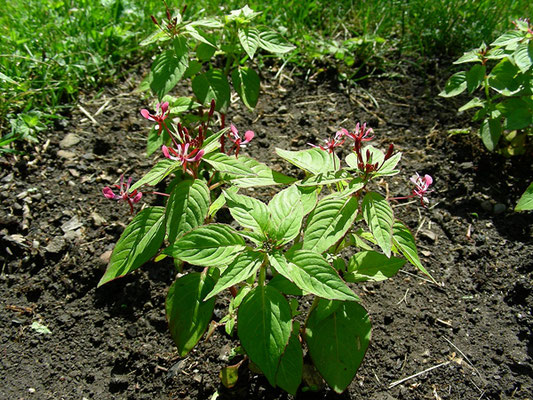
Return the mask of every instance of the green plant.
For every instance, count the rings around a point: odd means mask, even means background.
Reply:
[[[515,211],[520,211],[533,210],[533,183],[531,183],[521,197],[518,202],[515,208]]]
[[[252,109],[257,105],[260,89],[260,77],[249,63],[260,49],[281,55],[295,48],[286,42],[277,32],[265,26],[253,24],[254,19],[260,14],[246,6],[241,9],[232,11],[223,18],[214,18],[185,20],[179,11],[172,15],[167,6],[166,20],[160,22],[152,15],[152,19],[159,28],[141,44],[146,45],[154,43],[166,46],[167,50],[162,51],[154,60],[150,73],[142,86],[150,88],[158,98],[159,104],[168,103],[172,112],[172,117],[179,119],[180,125],[198,122],[202,117],[202,109],[199,115],[195,115],[190,111],[215,104],[216,111],[220,112],[223,121],[230,105],[231,86],[246,107]],[[168,127],[161,136],[162,127],[166,127],[164,120],[152,129],[148,141],[147,153],[149,155],[164,144],[171,144],[171,139]],[[175,97],[168,94],[183,79],[190,79],[194,97]],[[147,118],[157,122],[146,110],[143,115]]]
[[[155,186],[168,179],[167,193],[157,193],[168,198],[165,207],[146,207],[137,214],[123,232],[113,251],[109,264],[98,286],[134,271],[155,256],[157,261],[171,256],[179,275],[169,289],[166,302],[166,312],[171,334],[182,357],[189,353],[198,342],[210,324],[215,306],[215,297],[227,290],[231,295],[228,314],[218,322],[231,335],[235,327],[245,355],[266,377],[270,383],[294,394],[301,384],[304,348],[310,356],[319,373],[336,392],[343,392],[353,379],[368,347],[371,333],[370,318],[359,298],[346,282],[382,281],[391,277],[408,261],[429,276],[418,257],[414,237],[406,226],[395,218],[390,202],[410,198],[419,198],[423,207],[427,202],[426,196],[433,181],[429,175],[411,177],[415,187],[409,196],[386,198],[372,187],[372,181],[397,174],[401,153],[394,154],[392,144],[386,152],[364,143],[372,140],[372,130],[358,124],[354,132],[342,129],[331,139],[311,149],[299,151],[276,150],[278,156],[302,170],[306,177],[300,180],[278,173],[250,157],[239,155],[240,147],[253,141],[254,133],[248,130],[242,137],[234,126],[216,131],[214,127],[215,105],[213,101],[204,121],[193,130],[182,127],[173,132],[166,124],[162,127],[171,137],[172,147],[162,146],[164,157],[146,175],[133,185],[130,180],[102,190],[108,199],[127,202],[131,208],[145,196],[138,190],[144,185]],[[262,186],[282,186],[281,190],[266,203],[238,191]],[[225,205],[241,229],[217,221],[217,213]],[[342,161],[334,152],[347,141],[353,141],[352,152]],[[154,119],[162,125],[169,110],[167,103],[162,103]],[[306,296],[312,296],[314,300],[304,319],[298,315],[305,311],[300,302]]]
[[[458,110],[463,111],[475,108],[480,108],[473,117],[475,121],[481,120],[480,137],[488,150],[500,150],[507,155],[523,154],[531,144],[530,142],[533,135],[532,125],[533,109],[532,75],[533,55],[533,31],[528,20],[519,20],[515,22],[516,29],[505,33],[499,37],[489,46],[483,44],[478,48],[466,53],[454,63],[456,64],[473,63],[474,65],[466,71],[456,73],[450,77],[439,96],[450,97],[456,96],[466,91],[472,95],[479,93],[482,97],[475,97]]]

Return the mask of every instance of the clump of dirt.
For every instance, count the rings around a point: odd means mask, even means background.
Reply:
[[[346,88],[332,80],[308,81],[298,77],[274,79],[272,71],[265,76],[259,104],[252,114],[240,107],[227,118],[240,129],[254,129],[257,138],[243,151],[289,175],[294,170],[275,155],[274,148],[302,149],[331,135],[341,127],[353,128],[358,121],[365,121],[376,131],[375,145],[386,149],[391,142],[403,155],[400,174],[381,187],[395,196],[410,192],[408,178],[416,172],[433,175],[435,181],[430,208],[398,204],[394,211],[416,234],[423,263],[441,285],[432,284],[411,267],[405,267],[396,277],[380,283],[366,283],[354,287],[370,314],[373,325],[372,342],[358,374],[346,392],[339,396],[329,391],[299,393],[298,398],[431,399],[528,399],[533,391],[532,292],[533,264],[532,213],[514,214],[512,207],[533,176],[530,158],[506,159],[486,152],[477,138],[466,136],[448,137],[448,130],[470,126],[469,118],[457,116],[454,106],[436,98],[437,90],[430,79],[417,76],[397,80],[377,79],[367,81],[365,87]],[[219,328],[184,359],[179,359],[165,323],[164,302],[167,288],[176,276],[172,262],[149,263],[133,273],[96,289],[114,244],[130,219],[129,210],[102,197],[101,188],[115,183],[121,174],[140,178],[153,164],[144,154],[148,126],[137,111],[149,102],[133,92],[139,77],[134,77],[99,97],[88,93],[80,104],[93,118],[75,109],[70,119],[42,137],[40,145],[21,158],[3,157],[0,178],[0,267],[0,310],[1,398],[78,399],[209,399],[217,389],[223,398],[283,399],[292,397],[270,387],[264,378],[243,367],[239,386],[231,391],[221,387],[217,374],[238,342]],[[215,319],[223,317],[225,298],[217,300]],[[146,194],[143,200],[155,204],[158,200]],[[268,197],[274,189],[260,193]]]

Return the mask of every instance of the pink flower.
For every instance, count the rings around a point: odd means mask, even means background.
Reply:
[[[433,183],[433,178],[427,174],[422,177],[417,173],[409,179],[415,184],[416,188],[413,191],[413,197],[419,197],[422,205],[428,204],[428,200],[425,196],[428,191],[429,186]]]
[[[354,150],[358,151],[361,147],[361,143],[372,140],[375,136],[370,136],[373,132],[373,128],[367,128],[365,123],[361,125],[358,122],[353,133],[348,132],[344,127],[341,131],[344,135],[349,137],[354,140]]]
[[[102,190],[103,195],[107,198],[112,200],[121,201],[125,201],[129,204],[132,214],[133,212],[133,204],[137,203],[141,200],[142,196],[142,192],[135,190],[129,194],[129,189],[131,185],[132,180],[131,176],[125,184],[124,182],[124,177],[122,174],[121,178],[120,183],[112,186],[119,190],[119,194],[115,194],[110,187],[104,187]]]
[[[346,140],[341,138],[349,132],[345,129],[341,129],[341,131],[336,132],[335,137],[331,139],[325,139],[325,146],[319,145],[317,146],[309,143],[310,146],[317,148],[319,148],[325,151],[328,151],[330,154],[333,153],[335,147],[338,147],[343,145],[345,141]]]
[[[140,114],[145,118],[151,121],[157,122],[159,126],[158,135],[161,134],[162,128],[163,130],[164,120],[169,116],[169,111],[168,109],[169,105],[168,101],[163,103],[158,103],[156,106],[156,114],[152,114],[146,109],[141,109]]]
[[[193,149],[190,153],[189,151],[190,143],[185,143],[177,145],[179,146],[175,149],[162,145],[162,151],[165,157],[172,160],[179,161],[182,163],[184,172],[186,168],[187,162],[196,162],[201,159],[205,152],[204,150]]]
[[[253,131],[249,130],[245,132],[244,137],[244,142],[241,138],[236,127],[232,124],[231,123],[230,128],[231,133],[229,137],[230,139],[234,144],[231,150],[235,149],[235,154],[238,158],[238,154],[241,147],[245,147],[253,138],[255,134],[254,133]]]

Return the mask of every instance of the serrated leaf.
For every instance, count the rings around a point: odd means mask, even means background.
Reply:
[[[392,241],[393,211],[388,202],[383,196],[375,192],[369,192],[363,197],[362,208],[363,216],[379,246],[388,258],[391,255]]]
[[[248,250],[241,253],[229,264],[220,277],[215,286],[205,298],[207,300],[219,293],[223,290],[246,280],[257,272],[263,261],[264,255],[261,253]]]
[[[290,306],[284,296],[274,288],[267,286],[258,286],[245,297],[238,311],[238,336],[245,351],[250,358],[263,372],[272,386],[276,386],[276,376],[281,357],[289,341],[292,329],[291,312]]]
[[[296,186],[292,185],[278,193],[272,198],[268,205],[268,210],[270,214],[270,223],[268,227],[268,231],[269,237],[279,240],[282,244],[287,243],[299,234],[303,216],[303,207],[301,201],[301,196]]]
[[[303,290],[323,298],[330,299],[358,301],[358,298],[340,277],[335,269],[318,253],[306,250],[295,250],[287,260],[287,265],[283,267],[285,271],[277,271],[290,280]],[[275,269],[281,268],[281,259],[275,259],[278,263]]]
[[[271,30],[264,30],[259,33],[259,46],[265,50],[270,52],[275,53],[281,54],[289,52],[295,49],[295,47],[287,42],[283,37],[276,32]]]
[[[151,69],[153,77],[150,86],[152,90],[158,97],[160,99],[174,88],[185,72],[188,66],[187,48],[186,39],[179,37],[174,40],[174,50],[168,50],[161,53],[157,56],[152,65]]]
[[[223,153],[217,152],[206,154],[201,159],[209,164],[216,170],[223,173],[227,173],[242,177],[245,176],[254,176],[255,174],[242,160],[242,158],[237,158],[229,156]]]
[[[256,176],[241,178],[237,175],[229,176],[231,175],[224,176],[224,180],[231,180],[233,184],[239,187],[244,188],[264,186],[269,186],[294,183],[296,179],[285,175],[274,170],[252,158],[245,156],[239,156],[239,160],[251,169]]]
[[[163,241],[165,233],[164,215],[164,208],[160,207],[148,207],[138,213],[126,228],[113,249],[109,264],[103,276],[100,280],[97,287],[99,287],[108,282],[119,277],[123,276],[136,269],[151,259],[159,249]]]
[[[461,112],[465,111],[472,108],[480,107],[484,107],[484,102],[480,99],[476,97],[472,99],[467,103],[461,107],[460,107],[458,111]]]
[[[513,58],[516,64],[520,69],[522,73],[526,73],[530,69],[533,62],[533,41],[526,41],[520,44],[514,52],[513,54]]]
[[[400,221],[396,221],[393,226],[393,241],[396,246],[399,250],[406,258],[409,262],[430,278],[434,283],[437,283],[422,264],[419,258],[416,246],[415,240],[409,229],[402,223]]]
[[[238,34],[239,40],[244,50],[252,60],[259,45],[259,33],[257,29],[246,27],[238,30]]]
[[[208,224],[194,229],[180,238],[164,252],[191,264],[210,267],[221,264],[228,265],[245,247],[244,241],[238,233],[228,225],[218,224]]]
[[[466,72],[467,89],[469,93],[473,93],[483,82],[485,77],[486,69],[485,65],[480,64],[476,64]]]
[[[502,132],[502,128],[500,119],[492,119],[486,118],[483,122],[480,129],[480,134],[483,142],[486,147],[489,151],[493,151],[496,147],[500,139]]]
[[[331,197],[319,201],[316,207],[308,217],[306,227],[303,236],[303,249],[322,253],[339,241],[352,226],[357,216],[358,206],[358,199],[354,197],[341,198]]]
[[[267,232],[269,224],[269,211],[267,205],[252,197],[229,192],[225,192],[226,203],[232,216],[242,227],[252,229],[258,233],[263,233]]]
[[[468,52],[465,52],[458,60],[454,62],[454,64],[458,64],[476,62],[480,62],[481,60],[479,53],[479,49],[475,49]]]
[[[230,94],[231,90],[227,78],[220,69],[211,69],[205,73],[197,75],[192,82],[192,88],[195,95],[204,106],[210,106],[212,100],[215,100],[215,110],[221,112],[226,112],[230,102]]]
[[[348,171],[344,170],[338,171],[331,171],[324,173],[319,173],[316,175],[309,176],[298,183],[298,186],[306,187],[307,186],[319,186],[328,185],[339,182],[346,181],[352,179],[352,175]]]
[[[257,105],[260,89],[260,79],[254,69],[246,67],[240,67],[232,71],[232,78],[233,86],[244,104],[251,110]]]
[[[518,211],[533,210],[533,183],[529,185],[529,186],[523,194],[519,200],[515,208],[515,211]]]
[[[405,264],[405,260],[395,257],[391,257],[389,258],[382,254],[372,251],[364,251],[356,254],[350,258],[348,265],[347,272],[344,276],[344,279],[349,282],[376,281],[380,281],[385,280],[395,275],[400,268]]]
[[[316,175],[317,174],[335,170],[340,165],[340,161],[335,154],[330,154],[320,149],[316,148],[298,151],[289,151],[276,148],[276,153],[282,158],[294,165],[304,170]]]
[[[511,31],[509,31],[505,33],[498,37],[495,41],[491,43],[491,46],[506,46],[513,43],[517,43],[518,42],[524,38],[524,34],[519,31],[515,30]]]
[[[177,279],[169,288],[166,300],[166,313],[171,335],[178,349],[179,354],[182,358],[197,344],[207,328],[213,314],[215,303],[215,299],[204,301],[205,296],[214,287],[214,280],[205,274],[195,273],[189,273]]]
[[[150,171],[134,184],[130,187],[129,192],[132,193],[133,191],[146,184],[151,186],[155,186],[160,182],[173,171],[181,167],[180,163],[168,159],[164,159],[166,160],[159,161]]]
[[[310,314],[306,325],[305,336],[311,358],[318,371],[333,390],[338,393],[342,393],[352,381],[363,359],[369,344],[371,333],[371,323],[367,312],[361,305],[355,302],[342,302],[334,312],[321,319],[317,318],[316,308]]]
[[[439,96],[446,97],[452,97],[458,95],[466,90],[467,86],[466,77],[466,72],[462,71],[451,76],[447,82],[443,91],[439,93]]]
[[[517,66],[513,65],[509,59],[503,59],[492,69],[489,75],[489,81],[490,87],[506,96],[511,96],[520,90],[521,84],[521,80],[516,78],[520,70]]]
[[[303,354],[302,347],[299,340],[299,322],[294,322],[291,336],[287,345],[281,358],[276,377],[276,384],[284,390],[293,395],[295,395],[302,380],[303,362]]]
[[[207,216],[208,210],[210,203],[210,192],[205,181],[197,179],[192,181],[188,180],[180,182],[172,191],[168,200],[166,208],[166,223],[169,243],[173,243],[177,237],[203,224]]]

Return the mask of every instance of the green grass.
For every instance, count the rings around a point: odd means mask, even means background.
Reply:
[[[98,89],[107,83],[112,82],[139,51],[139,43],[153,26],[149,16],[162,3],[157,0],[29,0],[4,0],[0,20],[0,130],[4,137],[12,130],[18,135],[31,138],[40,129],[36,129],[60,111],[61,107],[75,101],[81,89]]]
[[[131,62],[139,63],[152,49],[139,49],[139,42],[155,28],[149,16],[154,13],[160,21],[166,12],[162,0],[3,0],[0,26],[0,144],[17,135],[30,138],[44,128],[44,124],[61,112],[61,108],[76,101],[80,89],[99,90],[103,85],[114,82]],[[188,13],[206,16],[222,15],[247,4],[255,10],[262,11],[261,22],[277,28],[300,50],[289,59],[292,63],[308,68],[319,68],[324,61],[333,62],[348,79],[358,79],[373,71],[369,66],[387,69],[407,59],[421,64],[432,59],[452,59],[483,42],[491,42],[499,33],[510,28],[512,19],[531,15],[531,2],[526,0],[364,0],[357,1],[291,0],[280,1],[198,0],[189,4]],[[184,3],[168,0],[170,8],[183,7]]]

